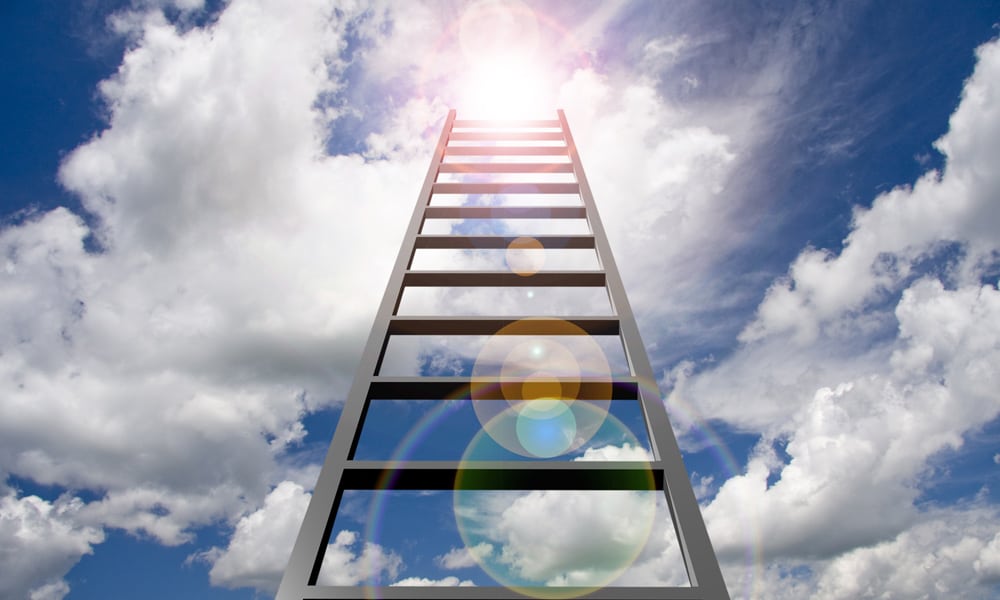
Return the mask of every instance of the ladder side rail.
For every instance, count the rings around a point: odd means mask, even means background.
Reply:
[[[441,163],[456,114],[452,108],[446,119],[406,233],[339,420],[288,564],[281,581],[276,600],[300,600],[306,596],[308,586],[315,584],[324,556],[339,503],[341,480],[368,406],[368,387],[383,353],[389,323],[403,289],[403,277],[414,251],[415,241],[423,222],[425,209],[428,205],[438,168]]]
[[[644,346],[605,232],[564,112],[561,108],[558,115],[564,132],[571,161],[574,165],[583,202],[586,208],[600,257],[606,271],[606,282],[615,310],[619,316],[626,355],[638,380],[649,385],[639,385],[639,400],[648,424],[648,432],[655,460],[662,461],[667,499],[691,585],[700,588],[708,598],[730,598],[720,569],[671,424],[658,393],[654,395],[651,390],[659,390]],[[672,486],[671,482],[682,482]]]

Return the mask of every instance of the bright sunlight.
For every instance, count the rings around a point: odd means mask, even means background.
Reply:
[[[552,78],[546,76],[546,62],[540,51],[538,19],[533,10],[520,2],[494,2],[488,1],[471,5],[463,15],[459,24],[459,38],[466,67],[466,76],[459,82],[461,93],[457,108],[459,112],[472,118],[529,118],[547,115],[555,105]]]

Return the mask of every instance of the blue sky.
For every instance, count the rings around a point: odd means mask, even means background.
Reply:
[[[566,110],[732,595],[737,598],[950,597],[995,598],[1000,587],[1000,186],[1000,3],[981,0],[958,3],[808,2],[577,2],[493,3],[148,0],[63,2],[8,2],[3,5],[0,194],[0,597],[82,599],[128,596],[139,582],[151,584],[152,597],[267,598],[277,585],[447,109],[484,110],[476,70],[505,53],[530,64],[509,104]],[[505,579],[558,583],[570,575],[601,578],[576,564],[572,549],[523,537],[563,518],[593,519],[629,501],[536,495],[465,498],[480,530],[462,541],[451,494],[397,494],[370,512],[370,498],[348,498],[328,555],[331,576],[352,584],[373,573],[384,582],[490,583],[464,547],[510,556]],[[460,454],[466,442],[450,435],[475,421],[459,404],[406,446],[398,443],[424,407],[402,402],[385,408],[385,427],[363,439],[371,453]],[[681,571],[669,530],[657,519],[620,581],[647,584],[676,581]],[[509,297],[413,297],[411,307],[503,308]],[[616,404],[622,426],[599,435],[593,450],[622,453],[637,416]],[[401,347],[393,368],[428,369],[424,347]],[[439,368],[465,364],[471,350],[460,344]]]

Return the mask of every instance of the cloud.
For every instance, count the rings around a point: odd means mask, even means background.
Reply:
[[[686,36],[681,35],[676,37],[667,37],[655,38],[644,45],[643,50],[643,62],[645,66],[655,73],[659,73],[673,65],[677,60],[682,51],[688,46],[690,42]]]
[[[751,110],[735,109],[745,117],[734,124],[716,119],[708,112],[692,114],[665,99],[652,81],[615,74],[610,76],[590,69],[577,69],[560,89],[559,103],[565,108],[617,265],[648,344],[669,336],[673,339],[690,336],[692,345],[709,346],[722,340],[721,333],[738,325],[704,317],[705,306],[728,306],[751,301],[717,274],[726,258],[750,238],[749,221],[740,215],[747,201],[741,191],[729,188],[761,136]],[[654,361],[671,361],[681,357],[664,348],[653,354]]]
[[[272,594],[277,588],[286,565],[311,496],[297,483],[286,481],[276,486],[267,497],[263,506],[238,520],[227,548],[214,547],[191,558],[205,561],[212,565],[209,573],[211,584],[231,588],[252,587]],[[384,576],[388,579],[394,579],[403,567],[402,557],[392,551],[388,551],[378,544],[365,542],[359,552],[356,547],[359,536],[355,531],[340,530],[327,547],[318,580],[320,584],[352,586]]]
[[[61,600],[70,590],[69,585],[63,580],[48,583],[32,590],[28,595],[29,600]]]
[[[615,446],[609,445],[596,448],[587,448],[582,456],[577,457],[573,460],[580,461],[649,461],[653,458],[646,449],[640,446],[634,446],[627,442],[620,446]]]
[[[992,166],[1000,150],[996,141],[1000,136],[1000,117],[996,105],[988,100],[1000,91],[1000,45],[993,41],[978,48],[976,70],[964,86],[961,102],[951,117],[949,131],[934,145],[947,159],[943,172],[929,171],[912,186],[900,186],[876,198],[869,209],[856,207],[851,232],[844,241],[844,249],[837,255],[818,249],[807,249],[793,262],[787,277],[772,285],[759,308],[756,320],[743,331],[742,340],[752,341],[787,332],[799,343],[809,343],[843,316],[861,310],[878,301],[880,293],[896,290],[907,281],[917,262],[932,256],[949,243],[962,244],[963,257],[952,275],[963,283],[975,282],[995,256],[1000,219],[992,203],[1000,191],[1000,176]]]
[[[424,156],[387,149],[384,158],[326,154],[325,144],[332,118],[319,100],[338,91],[345,66],[340,56],[347,26],[363,6],[334,12],[327,2],[307,1],[290,6],[269,0],[232,1],[204,28],[171,22],[152,3],[117,15],[114,23],[130,41],[118,71],[99,86],[108,126],[65,158],[59,176],[64,186],[79,197],[85,210],[78,215],[64,207],[29,216],[0,230],[0,471],[47,485],[94,491],[98,498],[62,517],[74,531],[100,532],[109,526],[146,534],[167,545],[190,541],[193,526],[236,519],[261,505],[272,486],[289,477],[283,462],[306,433],[301,420],[308,411],[341,403],[397,248],[383,240],[400,238],[432,146],[423,140]],[[384,130],[388,140],[432,109],[416,102]]]
[[[891,542],[871,548],[858,549],[838,558],[832,567],[826,570],[819,582],[819,597],[832,598],[855,598],[873,589],[893,590],[897,597],[923,598],[929,590],[949,596],[969,594],[970,575],[968,566],[977,556],[982,544],[980,540],[970,537],[956,539],[939,530],[944,523],[929,523],[902,534]],[[915,562],[912,557],[927,557]]]
[[[1000,581],[1000,534],[996,534],[993,539],[980,550],[978,556],[973,563],[973,568],[976,573],[983,581],[994,582]]]
[[[994,536],[997,516],[993,510],[975,508],[970,510],[940,511],[920,524],[882,543],[857,549],[839,556],[828,564],[817,566],[812,597],[831,600],[862,597],[876,592],[896,598],[923,598],[928,594],[960,598],[979,598],[989,591],[990,577],[996,577],[995,572],[988,573],[976,565],[986,565],[984,559],[992,550],[989,540]]]
[[[483,559],[488,558],[494,553],[494,546],[486,542],[482,542],[471,547],[465,547],[453,548],[443,555],[435,557],[435,562],[443,568],[451,570],[457,569],[475,567],[478,563],[476,558]]]
[[[389,93],[392,119],[366,118],[364,147],[356,154],[327,154],[331,133],[364,106],[353,97],[411,76],[423,52],[408,43],[443,16],[427,6],[341,4],[335,12],[323,1],[234,0],[205,28],[172,23],[155,6],[197,11],[197,0],[145,2],[113,21],[130,42],[119,71],[100,86],[108,127],[66,158],[59,177],[86,209],[81,215],[57,208],[1,230],[0,302],[0,470],[45,484],[98,491],[98,500],[60,512],[60,501],[9,499],[10,524],[44,512],[40,527],[64,528],[67,551],[56,536],[33,554],[62,556],[20,588],[51,597],[68,593],[61,575],[111,527],[145,533],[168,545],[189,541],[193,526],[223,520],[237,523],[228,547],[204,553],[218,585],[273,588],[282,567],[278,552],[252,556],[251,539],[276,539],[268,519],[290,519],[308,498],[303,486],[287,482],[286,453],[304,436],[303,415],[341,401],[394,254],[414,195],[427,163],[441,97],[400,103]],[[735,553],[744,535],[729,508],[745,493],[750,505],[789,510],[788,518],[815,533],[817,519],[850,516],[848,508],[872,510],[872,530],[844,526],[820,549],[764,520],[770,556],[804,551],[826,562],[859,545],[892,540],[928,520],[912,506],[928,456],[961,443],[961,434],[995,413],[996,290],[977,281],[996,249],[996,110],[997,50],[994,44],[981,48],[979,63],[940,147],[948,168],[877,198],[869,209],[858,210],[843,253],[807,249],[774,286],[743,334],[744,348],[713,370],[691,375],[674,392],[705,412],[766,436],[744,473],[724,483],[706,513],[724,552]],[[740,301],[713,269],[747,238],[731,179],[758,138],[760,103],[734,110],[722,128],[709,112],[692,115],[666,101],[652,80],[628,82],[583,66],[566,81],[561,93],[618,256],[635,307],[658,326],[702,308],[706,297],[728,304]],[[534,538],[568,506],[556,496],[535,495],[497,511],[493,531],[510,569],[546,582],[591,581],[600,576],[573,536]],[[341,531],[327,553],[341,580],[355,580],[367,560],[391,581],[403,566],[397,554],[377,546],[358,547],[355,533]],[[592,519],[594,527],[575,536],[632,534],[617,521],[602,520],[603,510],[629,505],[569,501],[574,515]],[[962,245],[961,260],[942,282],[916,276],[922,262],[951,242]],[[628,572],[638,580],[676,573],[658,562],[674,556],[663,541]],[[621,9],[611,4],[588,16],[580,29],[593,41]],[[780,90],[788,75],[779,61],[764,71],[754,92]],[[857,352],[888,326],[900,336]],[[982,550],[977,570],[994,573],[993,550]],[[659,59],[680,59],[688,47],[660,47]],[[858,497],[828,495],[841,482]],[[901,298],[873,316],[862,310]],[[365,51],[347,49],[348,29]],[[862,479],[851,479],[857,464],[870,467]]]
[[[979,60],[946,133],[936,144],[947,159],[943,172],[928,172],[911,187],[900,187],[876,198],[870,209],[856,209],[852,228],[839,253],[807,247],[792,264],[787,278],[774,282],[740,339],[745,343],[720,362],[695,373],[693,364],[679,365],[664,381],[674,384],[667,404],[723,420],[734,427],[761,436],[742,473],[724,481],[703,512],[718,555],[727,566],[730,587],[761,586],[775,597],[849,598],[867,594],[920,597],[928,592],[980,598],[985,588],[968,585],[970,581],[985,583],[993,576],[992,532],[998,525],[994,509],[943,511],[917,505],[930,480],[930,459],[943,450],[960,448],[965,434],[996,418],[1000,411],[995,391],[1000,372],[1000,294],[994,282],[983,282],[1000,249],[992,203],[1000,191],[1000,179],[992,166],[1000,155],[1000,113],[986,98],[996,94],[1000,70],[1000,42],[993,41],[977,50]],[[739,566],[749,547],[767,562],[757,576]],[[943,249],[960,248],[955,259],[946,258]],[[904,557],[932,556],[920,564]]]
[[[393,586],[409,586],[432,587],[467,587],[476,585],[470,580],[460,580],[456,577],[452,576],[448,576],[441,579],[435,580],[418,577],[409,577],[391,584]]]
[[[54,502],[48,502],[36,496],[18,497],[12,493],[0,497],[0,560],[0,596],[7,598],[62,599],[69,591],[69,586],[62,578],[83,555],[91,554],[94,546],[104,541],[104,533],[98,528],[78,525],[76,517],[83,504],[79,499],[65,496]]]
[[[212,565],[209,573],[211,584],[227,587],[253,587],[264,590],[275,592],[285,567],[311,496],[300,485],[286,481],[279,484],[267,497],[261,508],[241,518],[236,525],[227,549],[214,548],[198,556]]]
[[[380,580],[383,574],[389,579],[395,579],[403,566],[402,559],[394,552],[384,550],[380,545],[369,542],[365,543],[360,553],[356,554],[353,548],[359,536],[354,532],[345,530],[338,533],[333,544],[328,546],[318,580],[320,585],[339,585],[348,586],[357,585],[361,583]]]
[[[765,554],[784,556],[830,556],[895,535],[921,518],[914,505],[929,459],[940,450],[961,447],[963,434],[1000,415],[994,391],[1000,362],[1000,291],[990,286],[970,286],[948,291],[938,280],[924,278],[905,290],[895,311],[900,337],[891,344],[892,355],[863,369],[853,360],[841,365],[828,354],[823,370],[808,368],[823,358],[819,352],[806,351],[789,366],[778,363],[763,379],[780,378],[790,381],[781,395],[769,395],[767,380],[712,381],[746,371],[723,368],[708,372],[693,387],[687,384],[675,393],[689,397],[692,392],[708,399],[705,414],[720,414],[746,426],[760,427],[766,435],[743,473],[725,482],[704,512],[719,552],[738,553],[744,539],[747,519],[759,526]],[[769,343],[746,348],[737,360],[759,364],[770,354]],[[712,396],[721,387],[742,386],[739,407],[748,407],[749,416],[738,417],[728,394]],[[777,459],[773,447],[779,444],[788,459]],[[781,374],[790,368],[796,379]],[[829,388],[823,383],[845,379]],[[811,400],[805,396],[816,385]],[[830,522],[842,523],[831,531]]]
[[[487,570],[501,581],[516,581],[553,586],[684,586],[689,585],[665,497],[662,493],[533,491],[525,494],[489,494],[478,497],[476,504],[463,505],[459,509],[469,533],[489,539],[492,543],[479,543],[474,548],[492,547],[497,553],[483,553],[480,558]],[[453,549],[448,555],[461,560],[461,549]]]
[[[475,504],[458,508],[467,531],[481,533],[499,552],[481,558],[486,559],[488,570],[512,581],[525,581],[557,586],[601,586],[613,580],[629,567],[646,545],[657,511],[655,493],[631,492],[589,492],[534,491],[516,496],[501,494],[477,498]]]

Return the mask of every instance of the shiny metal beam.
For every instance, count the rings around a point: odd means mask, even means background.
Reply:
[[[728,594],[630,306],[564,112],[557,110],[557,119],[510,121],[459,120],[449,111],[346,402],[277,596],[278,600],[357,598],[475,600],[523,598],[552,590],[490,586],[468,588],[365,586],[351,587],[318,585],[318,577],[344,490],[508,490],[658,490],[664,493],[691,585],[687,587],[652,587],[560,588],[559,598],[584,597],[599,600],[651,599],[698,600],[728,600]],[[607,335],[620,336],[630,374],[612,377],[577,377],[572,381],[578,400],[639,402],[653,456],[650,461],[616,462],[581,462],[569,460],[453,461],[355,460],[354,455],[371,402],[410,400],[466,402],[471,399],[506,403],[505,394],[525,381],[519,377],[470,377],[386,376],[379,373],[391,336],[434,335]],[[427,219],[526,219],[585,219],[591,235],[535,235],[541,248],[585,248],[596,252],[600,270],[520,273],[505,271],[410,270],[417,248],[502,249],[512,244],[521,236],[464,234],[432,235],[420,233]],[[502,315],[404,316],[397,315],[404,288],[412,286],[455,287],[604,287],[614,312],[613,316],[537,315],[527,321]],[[492,194],[496,193],[579,194],[580,206],[430,206],[433,194]],[[440,173],[546,173],[573,173],[573,183],[436,182]],[[560,156],[570,162],[445,162],[445,156]],[[566,383],[554,377],[549,380],[530,380],[542,387]],[[563,140],[566,145],[530,145]],[[479,145],[450,144],[454,142],[483,142]]]

